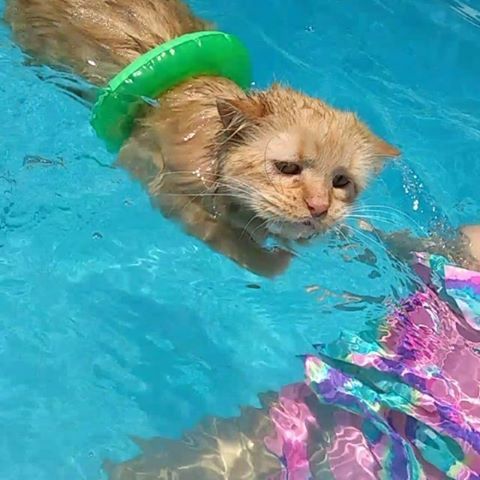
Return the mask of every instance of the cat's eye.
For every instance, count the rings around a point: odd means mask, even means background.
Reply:
[[[293,162],[282,161],[278,161],[274,163],[275,167],[278,171],[279,172],[285,175],[299,175],[302,171],[302,167],[300,164]]]
[[[350,184],[350,180],[347,176],[343,175],[336,175],[334,178],[332,183],[334,188],[335,188],[339,189],[344,188]]]

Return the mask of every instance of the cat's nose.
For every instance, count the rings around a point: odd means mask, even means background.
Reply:
[[[324,199],[317,197],[306,198],[305,201],[310,213],[314,217],[319,217],[324,215],[328,210],[329,206],[329,202]]]

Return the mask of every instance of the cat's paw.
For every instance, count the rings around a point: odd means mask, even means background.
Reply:
[[[266,254],[264,259],[262,260],[261,271],[260,270],[261,275],[272,278],[281,274],[287,269],[294,255],[291,252],[281,248],[276,247],[270,250],[265,250]]]
[[[362,219],[357,222],[359,228],[362,230],[370,232],[374,232],[375,230],[374,226],[369,222],[366,220]]]
[[[462,227],[460,231],[465,238],[467,242],[466,249],[467,247],[467,252],[477,264],[476,267],[480,266],[480,225],[467,225]]]

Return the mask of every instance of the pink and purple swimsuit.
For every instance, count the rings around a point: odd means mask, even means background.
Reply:
[[[379,326],[376,337],[344,333],[334,344],[316,346],[316,354],[304,357],[306,380],[301,383],[287,386],[282,389],[279,400],[269,411],[275,430],[265,441],[266,448],[277,456],[283,467],[280,475],[269,480],[305,480],[310,479],[341,480],[350,479],[435,480],[439,479],[480,480],[480,273],[450,265],[443,257],[418,255],[415,269],[425,283],[424,289],[408,297]]]

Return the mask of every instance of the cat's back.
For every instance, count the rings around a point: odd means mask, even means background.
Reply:
[[[27,52],[35,56],[41,61],[69,66],[95,83],[101,83],[110,77],[140,54],[168,40],[189,32],[207,29],[208,25],[202,20],[194,16],[190,9],[178,0],[7,0],[6,18],[12,27],[16,39]]]

